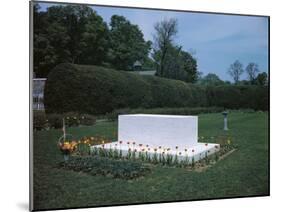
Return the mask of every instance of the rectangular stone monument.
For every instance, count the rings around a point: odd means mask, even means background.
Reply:
[[[219,150],[219,144],[207,143],[198,143],[198,116],[167,115],[134,114],[132,115],[119,115],[118,120],[118,142],[108,143],[110,144],[104,144],[103,148],[108,149],[117,148],[122,151],[122,155],[126,155],[130,149],[132,151],[141,151],[146,152],[150,155],[156,154],[168,154],[177,155],[179,160],[184,160],[187,156],[190,161],[196,161],[214,153]]]
[[[197,116],[190,116],[168,115],[156,115],[138,114],[133,115],[119,115],[118,120],[118,141],[134,141],[137,143],[147,145],[154,147],[164,146],[172,148],[176,146],[181,149],[186,148],[193,146],[197,144],[198,128],[198,120]]]

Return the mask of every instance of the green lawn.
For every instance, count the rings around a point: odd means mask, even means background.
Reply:
[[[57,140],[62,134],[61,130],[39,131],[34,133],[34,205],[35,209],[42,209],[89,206],[150,202],[187,200],[258,195],[269,195],[268,179],[268,113],[251,113],[233,112],[229,114],[229,126],[230,130],[227,133],[232,136],[239,149],[204,172],[191,172],[181,168],[171,168],[157,167],[152,170],[152,172],[143,178],[129,181],[100,176],[91,176],[83,173],[61,170],[53,167],[63,159],[56,145]],[[80,127],[67,129],[68,133],[72,134],[77,138],[84,136],[102,135],[113,139],[117,129],[117,122],[99,122],[95,126],[89,127]],[[199,116],[199,135],[206,137],[221,135],[224,133],[222,130],[222,114],[205,114]]]

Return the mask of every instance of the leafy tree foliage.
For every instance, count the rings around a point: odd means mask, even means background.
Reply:
[[[236,85],[237,84],[238,84],[240,77],[244,71],[242,63],[241,63],[237,60],[232,64],[231,64],[229,69],[228,72],[233,79]]]
[[[40,7],[37,5],[34,9],[34,70],[37,75],[46,77],[50,70],[57,64],[65,62],[91,64],[100,64],[105,60],[108,47],[107,42],[109,34],[108,28],[105,22],[89,7],[81,5],[53,6],[48,8],[47,11],[40,11]]]
[[[193,83],[197,81],[201,73],[198,72],[197,67],[197,62],[195,58],[190,54],[188,52],[182,51],[181,50],[183,61],[183,68],[187,75],[185,80],[184,81],[188,82]]]
[[[41,11],[39,5],[35,3],[34,12],[34,71],[38,77],[46,77],[51,69],[58,64],[67,62],[69,63],[99,65],[107,65],[113,68],[118,69],[130,70],[137,59],[143,63],[148,61],[148,54],[150,50],[151,42],[146,42],[143,37],[143,34],[137,25],[133,25],[122,16],[113,15],[111,19],[111,30],[100,16],[91,8],[83,5],[51,6],[45,11]]]
[[[204,85],[210,85],[214,86],[223,85],[224,83],[224,81],[220,79],[217,75],[213,73],[210,73],[208,74],[201,79],[200,78],[199,84]]]
[[[143,64],[146,59],[150,50],[151,43],[150,41],[146,42],[144,39],[143,34],[137,25],[131,24],[124,16],[112,15],[110,25],[111,26],[110,33],[111,40],[110,41],[111,46],[109,55],[109,59],[113,67],[117,69],[126,70],[131,70],[134,62],[137,60],[141,61]]]
[[[198,76],[197,67],[197,63],[195,59],[187,52],[183,51],[181,47],[175,46],[170,45],[166,53],[165,59],[163,62],[163,66],[162,75],[158,75],[162,72],[160,72],[160,68],[159,65],[157,70],[156,75],[167,78],[176,79],[181,80],[187,82],[194,82],[197,80]],[[154,57],[155,61],[160,61],[161,59],[161,51],[156,51],[158,52],[154,52]]]
[[[255,80],[255,84],[263,86],[266,86],[268,83],[268,76],[266,72],[261,72],[263,73],[258,74]]]

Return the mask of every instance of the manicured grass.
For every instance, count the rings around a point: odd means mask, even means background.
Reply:
[[[207,170],[202,172],[191,172],[181,168],[172,168],[156,167],[152,169],[152,172],[144,177],[133,180],[116,179],[102,176],[93,176],[81,173],[54,168],[58,162],[63,160],[62,156],[56,145],[58,139],[62,134],[61,130],[39,131],[34,133],[34,205],[35,209],[43,209],[77,207],[133,203],[186,200],[261,195],[269,195],[268,178],[268,114],[263,112],[251,113],[233,112],[229,114],[229,131],[226,133],[231,136],[233,140],[238,146],[238,150],[233,153]],[[66,132],[73,134],[75,138],[79,138],[83,136],[103,135],[111,139],[115,139],[117,128],[117,122],[98,122],[95,126],[70,128]],[[204,114],[199,116],[199,135],[206,137],[224,135],[222,128],[223,123],[221,114],[215,113],[213,114]]]

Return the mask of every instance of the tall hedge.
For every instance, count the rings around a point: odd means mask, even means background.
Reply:
[[[223,86],[207,88],[206,87],[187,83],[181,81],[161,78],[153,76],[141,76],[137,74],[114,70],[96,66],[90,66],[70,64],[65,63],[57,66],[48,75],[45,87],[45,93],[44,102],[47,113],[56,113],[75,112],[91,114],[104,114],[120,108],[139,108],[174,107],[197,107],[216,106],[225,107],[230,109],[241,108],[249,108],[267,110],[267,89],[263,87],[253,86]]]
[[[246,85],[242,86],[228,85],[224,85],[222,86],[215,86],[206,88],[206,94],[207,98],[208,106],[215,106],[233,109],[248,108],[256,110],[268,110],[268,86],[262,86]]]

